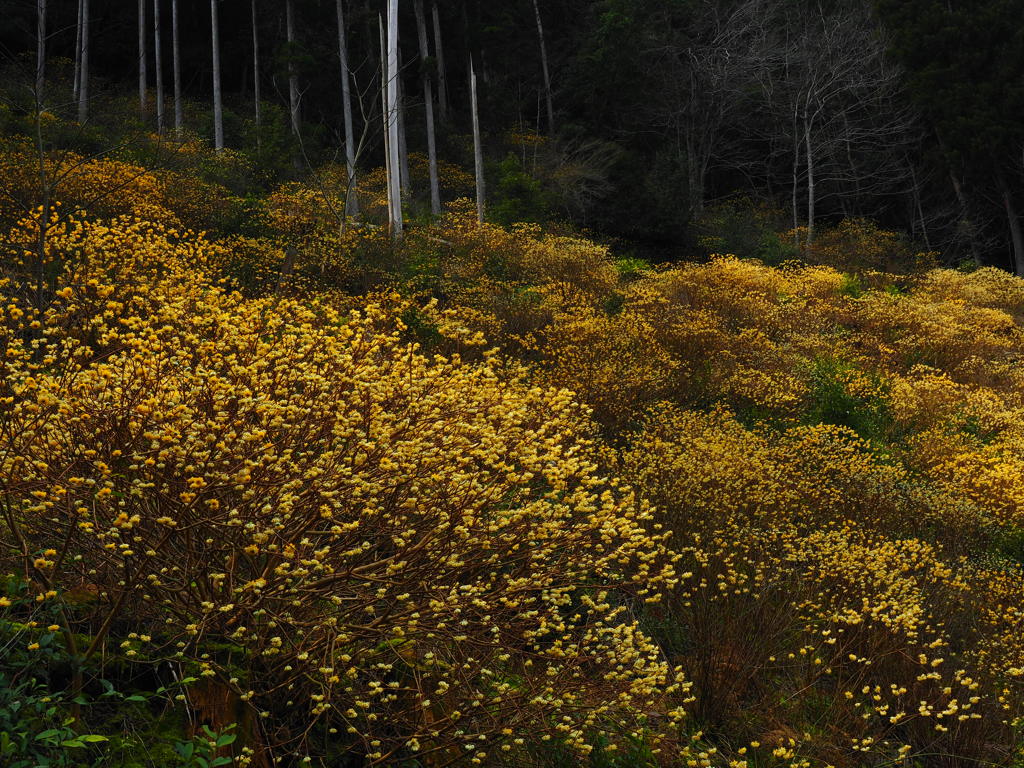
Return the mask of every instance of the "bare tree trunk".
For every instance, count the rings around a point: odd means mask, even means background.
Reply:
[[[401,239],[403,233],[401,176],[399,121],[401,116],[400,87],[398,0],[388,0],[387,68],[386,72],[388,115],[387,125],[389,134],[389,154],[391,169],[389,176],[393,205],[391,220],[393,238]]]
[[[37,55],[35,95],[37,111],[41,110],[44,96],[45,77],[46,37],[46,0],[37,0]]]
[[[432,17],[439,90],[438,99],[440,121],[443,123],[447,121],[448,111],[448,95],[447,82],[441,26],[437,2],[432,2]]]
[[[254,87],[255,124],[256,130],[257,153],[261,153],[261,104],[260,79],[259,41],[256,6],[256,0],[251,0],[252,37],[253,49]]]
[[[384,164],[386,176],[386,186],[389,228],[392,224],[394,213],[394,200],[392,180],[394,169],[391,163],[391,154],[390,147],[391,137],[388,92],[387,47],[385,24],[383,18],[378,14],[380,39],[382,128],[384,151]]]
[[[920,186],[913,160],[909,156],[906,158],[910,171],[913,190],[913,201],[918,218],[926,248],[931,252],[932,248],[922,205]]]
[[[358,201],[354,193],[356,157],[350,87],[350,73],[348,61],[347,32],[344,17],[343,0],[336,0],[336,9],[338,32],[338,47],[341,73],[343,118],[345,137],[346,163],[347,178],[346,189],[346,201],[345,210],[347,215],[358,213]]]
[[[1019,217],[1015,208],[1009,188],[1001,178],[1000,183],[1006,216],[1009,224],[1013,253],[1014,272],[1019,277],[1024,277],[1024,236]]]
[[[179,27],[178,12],[178,0],[172,0],[172,47],[174,98],[175,122],[175,131],[178,139],[182,139],[183,125],[183,110],[180,65]]]
[[[795,247],[800,248],[798,196],[799,188],[800,137],[798,131],[798,122],[794,116],[793,127],[793,149],[794,155],[792,169],[791,204]]]
[[[441,209],[434,119],[433,104],[433,90],[430,73],[427,67],[429,56],[427,30],[423,5],[423,0],[414,0],[414,5],[417,22],[425,106],[431,203],[432,215],[440,215]]]
[[[533,0],[535,16],[539,39],[544,86],[549,132],[553,133],[555,128],[552,93],[546,44],[541,16],[539,8],[538,0]]]
[[[293,0],[286,0],[285,6],[286,24],[286,35],[288,46],[288,74],[289,96],[290,115],[292,131],[295,136],[299,136],[299,102],[298,79],[294,64],[294,52],[295,40]]]
[[[485,185],[483,159],[478,110],[477,80],[472,57],[470,57],[469,67],[470,71],[470,86],[474,151],[476,188],[476,196],[478,221],[481,225],[484,221],[485,207]]]
[[[815,231],[816,188],[814,162],[810,125],[805,113],[804,120],[804,132],[807,174],[807,191],[808,195],[807,210],[807,246],[811,245],[814,239]]]
[[[80,86],[81,57],[82,43],[82,28],[83,0],[78,0],[75,48],[74,68],[73,73],[73,98],[77,100]]]
[[[144,120],[147,103],[147,61],[146,38],[147,32],[146,17],[146,0],[138,0],[138,91],[140,115]]]
[[[218,0],[211,0],[211,23],[212,45],[213,73],[214,129],[215,136],[214,140],[215,150],[221,151],[224,147],[223,112],[222,103],[221,70],[218,13]]]
[[[82,0],[81,47],[81,57],[80,80],[78,98],[78,120],[79,124],[86,124],[88,117],[89,81],[89,0]]]
[[[411,193],[411,177],[409,167],[407,137],[405,118],[405,100],[404,83],[402,78],[403,64],[401,51],[399,47],[398,54],[398,67],[393,74],[392,78],[398,90],[398,101],[397,124],[399,143],[399,164],[401,189],[403,196]]]
[[[162,62],[161,15],[160,0],[153,0],[155,77],[156,85],[156,104],[157,130],[159,135],[163,137],[164,129],[164,98]]]

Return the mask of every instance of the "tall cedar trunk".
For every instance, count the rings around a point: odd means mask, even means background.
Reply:
[[[813,242],[815,231],[816,185],[810,122],[805,113],[804,122],[804,132],[807,175],[807,192],[808,196],[807,207],[807,245],[810,246]]]
[[[218,0],[211,0],[211,30],[213,74],[214,138],[215,149],[220,152],[224,147],[223,111],[222,104],[221,71],[218,13]]]
[[[138,0],[138,94],[140,115],[145,118],[147,102],[147,82],[148,84],[146,38],[147,34],[146,15],[146,0]]]
[[[546,44],[541,16],[539,8],[538,0],[533,0],[534,11],[539,40],[546,106],[548,121],[548,128],[549,132],[554,132],[555,126],[554,120],[553,101]]]
[[[391,182],[394,171],[391,162],[390,142],[391,138],[388,93],[387,46],[387,36],[385,24],[383,18],[378,15],[380,41],[381,83],[382,130],[384,149],[384,164],[386,176],[386,187],[389,228],[393,220],[394,208],[393,188]]]
[[[85,124],[88,119],[89,83],[89,0],[82,0],[81,47],[81,53],[80,80],[78,98],[78,120],[79,124]]]
[[[1014,270],[1015,274],[1020,277],[1024,277],[1024,237],[1019,216],[1014,206],[1011,192],[1004,180],[1000,179],[1004,207],[1010,229]]]
[[[401,49],[398,49],[398,66],[392,79],[397,87],[398,95],[397,127],[398,135],[400,182],[402,194],[407,196],[411,191],[411,177],[409,168],[407,138],[405,115],[405,98],[404,83],[402,78],[403,64]]]
[[[35,134],[38,162],[38,169],[41,198],[41,214],[39,218],[39,230],[37,254],[36,297],[35,306],[38,311],[42,311],[44,303],[43,298],[43,290],[45,281],[46,247],[50,214],[50,197],[51,187],[48,179],[45,149],[42,130],[42,117],[45,77],[46,21],[46,0],[37,0],[37,52],[35,98]]]
[[[477,80],[472,57],[470,57],[469,67],[470,73],[470,87],[475,167],[476,195],[478,222],[482,224],[484,220],[485,208],[485,185],[482,146],[478,109]]]
[[[160,0],[153,0],[154,38],[154,57],[156,92],[156,105],[157,127],[158,134],[162,136],[164,132],[164,93],[163,86],[161,12]]]
[[[183,110],[180,63],[179,27],[178,12],[178,0],[172,0],[172,47],[175,127],[175,131],[178,139],[182,139],[183,123]]]
[[[927,249],[931,251],[932,247],[922,204],[921,191],[915,167],[912,159],[907,155],[906,160],[911,176],[913,190],[912,197],[924,241]]]
[[[424,96],[425,106],[431,203],[431,211],[436,217],[441,211],[433,104],[433,90],[430,73],[427,65],[429,58],[427,30],[423,5],[423,0],[413,0],[417,22]]]
[[[791,206],[794,237],[794,246],[800,248],[798,197],[799,191],[799,176],[800,150],[801,143],[797,121],[794,115],[793,127],[793,153],[791,199]]]
[[[400,117],[400,104],[398,0],[388,0],[387,72],[386,76],[387,90],[389,144],[388,149],[391,168],[389,178],[393,204],[392,215],[392,233],[395,239],[401,239],[403,233],[400,147],[399,121]]]
[[[351,215],[358,213],[358,201],[354,193],[356,157],[350,87],[350,73],[348,61],[347,32],[344,17],[343,0],[336,0],[336,9],[338,33],[338,48],[340,65],[343,117],[345,140],[347,181],[346,186],[346,214]]]
[[[83,0],[78,0],[76,29],[75,50],[73,77],[73,98],[77,100],[80,86],[81,57],[82,41],[82,28]]]
[[[295,40],[293,0],[286,0],[285,8],[286,22],[286,35],[288,46],[288,62],[287,66],[288,74],[290,118],[292,131],[295,136],[299,136],[299,102],[298,79],[294,63],[294,52]]]
[[[251,0],[252,41],[253,49],[253,65],[255,118],[257,153],[261,153],[262,144],[261,135],[261,95],[259,47],[259,41],[257,17],[256,0]]]
[[[36,79],[35,83],[37,111],[41,111],[44,97],[45,75],[46,39],[46,0],[37,0],[37,50]]]
[[[432,4],[432,17],[439,90],[438,96],[439,116],[442,123],[447,122],[448,112],[448,95],[446,71],[441,27],[438,7],[436,0]]]

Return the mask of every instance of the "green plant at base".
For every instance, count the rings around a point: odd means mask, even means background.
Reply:
[[[78,751],[88,752],[90,747],[109,741],[106,737],[95,734],[80,734],[73,728],[74,718],[63,717],[60,710],[60,700],[48,694],[47,689],[34,678],[18,683],[0,671],[0,762],[7,768],[61,768],[94,764],[99,765],[102,757],[93,762]]]
[[[204,734],[189,741],[176,743],[174,748],[176,753],[180,758],[182,768],[219,768],[233,764],[234,757],[216,754],[220,751],[233,744],[237,738],[236,734],[228,732],[235,728],[234,724],[228,726],[224,733],[218,734],[204,724],[202,728]]]

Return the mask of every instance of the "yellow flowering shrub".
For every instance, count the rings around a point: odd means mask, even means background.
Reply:
[[[585,755],[595,738],[614,744],[656,727],[654,714],[679,683],[655,644],[642,633],[631,610],[676,583],[671,558],[650,526],[650,510],[631,491],[597,473],[586,415],[568,391],[531,386],[487,359],[477,366],[423,354],[401,340],[402,323],[373,303],[353,313],[319,300],[244,299],[203,277],[207,244],[129,218],[105,223],[73,221],[53,234],[53,249],[76,249],[35,339],[23,333],[31,313],[11,303],[3,314],[5,369],[0,401],[5,427],[0,444],[0,472],[5,479],[4,539],[53,556],[27,565],[16,552],[4,549],[4,568],[31,571],[36,589],[59,594],[89,583],[98,597],[76,620],[75,630],[95,637],[93,651],[113,624],[129,620],[139,641],[125,641],[139,659],[188,659],[235,691],[247,705],[295,725],[288,748],[315,755],[314,728],[337,729],[356,754],[378,764],[419,756],[438,761],[522,752],[523,736],[548,737]],[[229,646],[229,655],[205,651]]]
[[[990,661],[993,641],[1007,630],[1014,610],[992,609],[991,630],[975,636],[962,630],[973,624],[985,590],[973,564],[957,551],[978,552],[971,545],[985,542],[985,519],[977,508],[958,509],[955,502],[910,482],[906,472],[880,460],[850,430],[824,425],[791,428],[782,437],[744,427],[728,412],[699,413],[665,405],[653,411],[622,453],[608,452],[617,472],[649,495],[682,555],[683,582],[654,613],[658,635],[694,684],[696,719],[764,746],[789,748],[792,733],[801,753],[835,764],[868,752],[873,760],[941,752],[955,755],[996,756],[992,742],[1009,739],[1008,705],[991,680],[1006,675],[1008,660]],[[829,733],[797,737],[811,718],[828,725]],[[1005,602],[1024,596],[1018,579],[1009,583]]]
[[[0,283],[0,542],[0,572],[27,574],[30,600],[55,609],[80,658],[110,653],[121,663],[179,663],[256,724],[245,736],[265,759],[319,757],[382,765],[549,765],[589,759],[596,765],[736,766],[1014,765],[1024,713],[1024,489],[1024,282],[994,270],[884,272],[906,257],[896,236],[859,221],[820,233],[813,258],[776,267],[731,256],[619,271],[610,248],[573,232],[478,223],[471,200],[456,200],[439,220],[417,226],[414,208],[403,242],[392,243],[383,224],[383,173],[371,169],[358,178],[361,217],[344,216],[345,169],[337,164],[246,203],[247,235],[207,226],[239,214],[235,198],[215,210],[203,202],[247,172],[245,164],[186,142],[176,171],[153,171],[122,161],[48,158],[50,173],[67,172],[48,211],[39,204],[30,148],[5,143],[0,163],[18,194],[0,201],[6,249]],[[472,179],[450,172],[446,198],[469,192]],[[425,184],[425,161],[413,157],[414,187]]]
[[[938,254],[931,252],[917,252],[908,240],[898,232],[883,229],[871,220],[862,218],[845,218],[837,225],[816,231],[813,242],[807,245],[807,229],[803,227],[781,234],[782,240],[800,243],[803,258],[813,263],[828,265],[848,270],[876,270],[885,272],[900,271],[923,271],[933,267]]]

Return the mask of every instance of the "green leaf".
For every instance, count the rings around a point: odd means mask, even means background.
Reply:
[[[77,738],[87,743],[98,743],[110,741],[107,737],[95,734],[85,734]]]
[[[175,752],[185,760],[188,761],[192,758],[195,748],[195,744],[192,742],[177,742],[174,746]]]
[[[224,734],[219,737],[216,741],[216,747],[219,748],[224,747],[230,745],[236,741],[238,735],[232,734]]]

